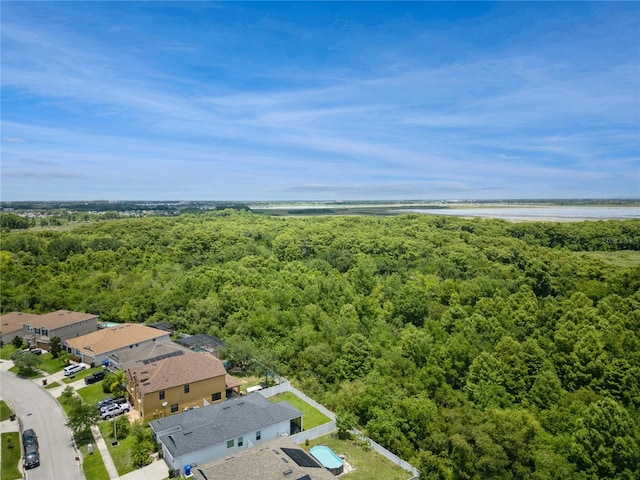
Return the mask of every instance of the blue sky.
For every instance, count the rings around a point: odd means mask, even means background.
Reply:
[[[32,200],[355,200],[565,198],[640,198],[640,2],[583,3],[343,2],[2,2],[1,200],[6,201]]]

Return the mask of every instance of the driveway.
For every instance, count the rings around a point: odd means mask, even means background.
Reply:
[[[62,409],[55,399],[40,386],[30,380],[22,379],[7,371],[14,363],[6,360],[0,360],[0,376],[1,396],[9,405],[16,414],[20,423],[21,429],[33,428],[38,436],[41,466],[25,471],[25,479],[30,480],[49,480],[54,479],[77,480],[83,480],[80,463],[73,443],[71,431],[65,425],[66,420]]]

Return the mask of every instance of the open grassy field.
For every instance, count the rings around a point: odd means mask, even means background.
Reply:
[[[309,451],[311,447],[318,445],[325,445],[332,449],[337,455],[344,455],[346,462],[352,466],[354,470],[340,477],[349,480],[406,480],[410,478],[412,474],[396,465],[370,448],[361,444],[355,440],[340,440],[335,436],[330,434],[310,441],[308,446],[303,444],[301,447]]]
[[[583,252],[577,252],[576,255],[589,257],[601,260],[604,262],[621,267],[631,267],[640,266],[640,251],[628,250],[620,250],[622,251],[603,252],[605,251]]]
[[[11,480],[23,478],[18,468],[21,456],[21,451],[20,434],[16,432],[1,433],[1,472],[0,477],[3,480]]]
[[[299,398],[291,392],[284,392],[284,393],[273,396],[268,399],[273,403],[285,400],[303,413],[303,426],[305,430],[307,430],[329,422],[330,419],[310,405]]]

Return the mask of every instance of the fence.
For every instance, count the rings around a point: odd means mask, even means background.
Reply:
[[[332,419],[332,421],[309,430],[290,436],[296,443],[301,444],[307,440],[311,440],[323,436],[336,430],[336,418],[335,414],[291,385],[289,381],[285,379],[281,379],[281,383],[272,387],[260,390],[259,393],[266,398],[285,392],[290,392],[314,407],[328,417]],[[415,480],[419,479],[420,474],[418,469],[413,466],[374,441],[367,437],[359,431],[354,429],[352,432],[368,443],[374,450],[395,464],[412,473],[413,477],[409,480]]]

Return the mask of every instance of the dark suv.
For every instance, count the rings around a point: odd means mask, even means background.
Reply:
[[[40,461],[38,447],[37,443],[25,447],[24,468],[27,469],[38,467],[40,465]]]
[[[105,378],[105,372],[103,371],[97,371],[88,376],[86,377],[85,377],[84,381],[87,385],[95,383]]]
[[[37,436],[34,430],[32,429],[27,429],[23,431],[22,436],[22,440],[25,450],[30,446],[34,445],[37,447],[38,445]]]

